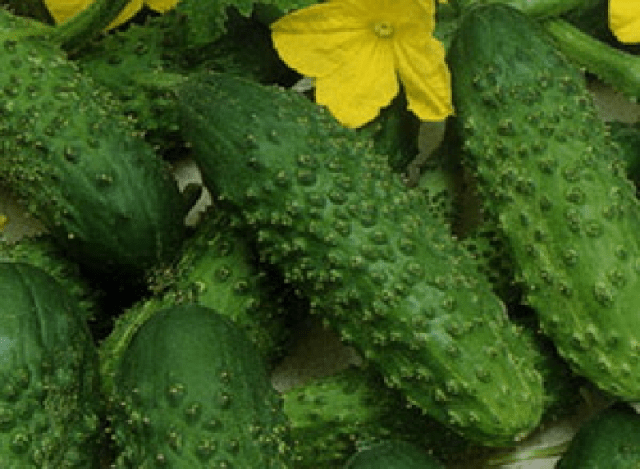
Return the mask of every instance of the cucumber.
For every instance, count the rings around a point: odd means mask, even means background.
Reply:
[[[291,423],[291,435],[295,442],[296,469],[333,469],[341,465],[358,449],[392,438],[403,440],[427,451],[448,467],[468,467],[471,461],[479,467],[485,467],[483,462],[500,456],[503,450],[479,445],[458,435],[414,406],[409,406],[401,393],[388,387],[378,372],[370,367],[351,366],[332,375],[314,379],[283,392],[284,410]],[[537,352],[535,367],[543,377],[545,395],[544,402],[545,406],[541,425],[554,424],[559,419],[571,416],[586,403],[586,399],[597,395],[585,379],[572,374],[545,337],[539,337],[535,332],[535,324],[526,324],[525,319],[532,316],[518,311],[521,317],[517,320],[523,324],[523,340],[530,342]],[[508,448],[505,455],[513,450]]]
[[[435,420],[427,416],[418,408],[408,405],[401,393],[385,385],[382,376],[370,367],[363,368],[352,366],[332,375],[315,379],[283,392],[284,411],[290,421],[297,469],[334,469],[341,466],[360,448],[376,444],[391,438],[401,439],[426,451],[432,451],[435,457],[448,464],[463,464],[490,454],[494,448],[484,448],[465,439]]]
[[[96,274],[126,280],[140,277],[150,266],[173,259],[184,235],[184,218],[188,208],[168,167],[134,129],[114,100],[91,80],[78,72],[76,64],[68,59],[46,34],[39,35],[35,21],[31,33],[24,23],[26,19],[15,20],[6,10],[0,10],[0,43],[3,51],[0,57],[0,114],[2,118],[0,137],[0,182],[18,197],[31,214],[42,222],[68,256]]]
[[[0,383],[0,459],[2,467],[8,469],[40,468],[45,469],[69,468],[84,469],[98,467],[103,430],[101,424],[102,401],[100,396],[97,352],[76,300],[52,277],[39,268],[19,262],[0,262]]]
[[[352,457],[343,468],[345,469],[444,469],[444,466],[426,452],[407,442],[390,440],[385,442],[379,443],[363,450]]]
[[[405,392],[409,401],[464,435],[491,445],[509,445],[527,435],[538,423],[542,410],[542,385],[540,375],[534,370],[532,354],[506,316],[505,309],[467,253],[453,241],[446,225],[433,217],[423,194],[406,188],[388,166],[387,157],[372,152],[372,141],[340,126],[329,114],[296,93],[221,74],[193,75],[179,90],[183,130],[209,189],[220,201],[241,211],[248,235],[257,240],[262,259],[277,266],[292,285],[311,300],[311,309],[381,370],[388,384]]]
[[[209,308],[197,305],[180,305],[157,312],[138,329],[122,355],[115,379],[116,389],[111,397],[110,422],[116,450],[114,469],[165,467],[180,469],[211,468],[215,467],[281,469],[292,467],[290,443],[288,439],[288,425],[283,413],[281,400],[270,384],[263,361],[245,334],[232,322]]]
[[[556,465],[556,469],[637,469],[640,465],[640,415],[627,405],[618,403],[600,412],[587,421],[578,431],[571,441],[567,450]]]
[[[550,337],[561,355],[577,373],[586,377],[603,390],[624,399],[637,400],[640,396],[640,319],[636,312],[640,304],[637,292],[640,288],[639,250],[640,209],[633,184],[626,178],[617,145],[611,145],[604,123],[599,119],[580,70],[559,53],[539,25],[522,13],[503,5],[490,4],[467,10],[449,52],[457,127],[464,141],[463,165],[474,174],[485,211],[495,220],[506,241],[509,256],[515,264],[515,282],[523,287],[523,301],[537,312],[542,331]]]
[[[101,309],[100,302],[103,298],[103,293],[90,283],[84,276],[78,264],[68,259],[63,251],[55,242],[49,234],[44,233],[30,237],[24,237],[12,243],[0,241],[0,262],[18,262],[32,265],[44,271],[58,281],[66,291],[76,298],[79,304],[83,318],[88,321],[96,319],[100,314]]]
[[[185,242],[175,262],[168,267],[151,271],[149,279],[149,288],[154,295],[142,299],[116,318],[113,329],[100,348],[102,374],[105,378],[103,384],[108,390],[119,361],[137,329],[158,311],[171,306],[193,303],[213,309],[232,320],[243,330],[269,364],[273,364],[284,355],[284,345],[289,338],[289,330],[286,326],[286,318],[301,302],[292,300],[292,294],[285,294],[281,279],[276,275],[269,275],[267,270],[257,264],[257,255],[242,233],[233,227],[233,216],[216,209],[211,209],[204,213],[194,232]]]

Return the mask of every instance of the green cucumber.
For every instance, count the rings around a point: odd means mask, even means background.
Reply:
[[[296,469],[333,469],[344,463],[349,456],[359,448],[393,438],[411,443],[430,453],[442,462],[453,467],[466,467],[472,461],[480,467],[485,461],[513,453],[509,447],[504,454],[501,449],[483,447],[458,435],[414,406],[409,406],[400,392],[385,385],[382,376],[369,366],[363,368],[352,366],[331,375],[314,379],[283,392],[284,410],[291,423],[291,435],[295,442]],[[559,419],[574,415],[579,408],[584,407],[587,399],[598,395],[584,378],[573,375],[546,338],[534,332],[536,325],[524,321],[534,322],[530,314],[519,312],[518,322],[523,324],[523,339],[531,343],[537,352],[535,367],[543,377],[545,396],[541,425],[552,424]]]
[[[389,385],[401,389],[412,403],[464,435],[491,445],[509,445],[527,435],[537,426],[542,410],[542,385],[540,376],[533,368],[533,355],[505,314],[505,309],[466,251],[453,241],[446,225],[433,217],[422,193],[407,189],[389,167],[387,157],[372,152],[372,141],[340,126],[326,111],[296,93],[221,74],[194,76],[179,90],[183,129],[207,186],[218,199],[241,210],[248,235],[256,238],[263,259],[277,266],[292,285],[311,300],[311,309],[380,369]]]
[[[184,236],[184,220],[188,204],[182,199],[170,169],[135,131],[113,99],[90,79],[78,72],[76,65],[65,56],[47,35],[38,36],[36,26],[30,36],[21,19],[18,23],[8,12],[0,9],[0,69],[0,114],[2,118],[0,137],[0,182],[17,196],[35,218],[39,219],[69,256],[97,274],[107,274],[122,279],[138,277],[149,267],[173,258]]]
[[[515,282],[524,288],[523,301],[536,310],[542,331],[552,339],[560,354],[577,373],[588,378],[603,390],[625,399],[640,399],[640,318],[636,313],[639,306],[640,272],[640,248],[637,234],[640,229],[640,208],[633,185],[625,176],[617,146],[611,144],[604,124],[599,118],[580,70],[561,54],[538,24],[522,13],[503,5],[492,4],[473,8],[466,13],[448,56],[451,69],[457,128],[465,141],[464,164],[474,175],[485,210],[497,223],[507,242],[508,253],[515,265]]]
[[[116,387],[110,400],[113,404],[109,417],[116,450],[114,469],[147,468],[162,466],[178,469],[235,468],[287,469],[292,467],[291,448],[288,438],[288,425],[282,411],[281,400],[270,384],[263,361],[245,334],[232,322],[209,308],[196,305],[182,305],[164,309],[155,314],[138,329],[122,355],[115,379]]]
[[[0,262],[0,388],[0,459],[2,467],[8,469],[40,468],[45,469],[69,468],[82,469],[97,468],[103,431],[100,420],[102,405],[99,389],[98,359],[97,352],[76,300],[52,277],[34,266],[17,262]]]
[[[409,443],[399,440],[390,440],[376,444],[357,453],[350,459],[344,467],[344,469],[444,469],[444,466],[434,458],[424,451]]]
[[[439,459],[449,464],[460,464],[491,454],[494,449],[482,447],[458,435],[442,424],[427,416],[418,408],[408,405],[401,393],[386,386],[382,376],[370,367],[363,368],[352,366],[332,375],[315,379],[285,391],[283,395],[284,411],[291,424],[291,435],[294,441],[296,469],[334,469],[342,465],[360,448],[381,442],[391,438],[401,439],[419,447],[424,451],[431,451]]]
[[[116,318],[113,330],[100,346],[101,366],[105,387],[110,388],[112,377],[124,350],[128,345],[136,330],[158,311],[171,306],[193,303],[213,309],[234,321],[248,336],[270,365],[284,355],[284,345],[289,338],[289,330],[286,326],[286,318],[299,302],[295,302],[290,294],[285,294],[281,279],[276,275],[271,275],[257,264],[257,255],[242,233],[232,226],[233,216],[217,209],[211,209],[204,213],[193,234],[186,240],[174,264],[150,272],[149,287],[154,295],[143,299]]]
[[[640,415],[626,404],[614,404],[614,405],[596,414],[581,426],[570,442],[567,450],[558,462],[555,469],[637,469],[640,465]]]

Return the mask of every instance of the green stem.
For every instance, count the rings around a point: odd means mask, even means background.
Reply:
[[[544,24],[545,28],[554,39],[558,47],[567,57],[597,76],[604,82],[633,99],[640,99],[640,57],[617,49],[581,31],[566,21],[559,19],[549,19]]]
[[[75,16],[55,27],[52,39],[60,43],[62,48],[69,52],[77,50],[88,41],[100,33],[113,21],[129,2],[131,0],[94,0],[90,5]]]
[[[519,10],[532,17],[539,18],[547,18],[559,16],[569,11],[579,9],[584,10],[592,7],[599,0],[491,0],[491,3],[499,3],[508,5]],[[488,3],[487,0],[456,0],[457,8],[466,9],[474,5],[484,4]]]

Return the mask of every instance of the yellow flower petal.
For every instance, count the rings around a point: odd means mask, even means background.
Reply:
[[[144,2],[150,9],[160,13],[164,13],[174,8],[178,4],[179,0],[148,0]]]
[[[388,42],[383,40],[361,42],[360,47],[351,50],[351,58],[344,66],[335,71],[329,76],[316,78],[316,102],[326,106],[337,120],[346,127],[357,128],[372,120],[378,115],[381,108],[387,106],[397,94],[399,89],[397,78],[393,65],[393,52]]]
[[[408,108],[424,121],[441,121],[453,112],[449,70],[445,61],[445,51],[443,45],[438,41],[428,36],[425,41],[397,41],[395,49],[395,54],[397,62],[396,66],[408,101]]]
[[[145,2],[142,0],[133,0],[122,10],[118,16],[106,29],[111,29],[124,23],[130,19],[141,10],[144,4],[155,11],[163,13],[176,6],[179,0],[149,0]],[[73,0],[69,1],[55,0],[45,0],[45,4],[55,22],[58,24],[67,20],[82,11],[94,1],[92,0]]]
[[[282,17],[271,25],[273,43],[279,55],[290,67],[303,75],[316,77],[327,76],[347,62],[352,54],[351,51],[362,41],[362,37],[368,33],[367,26],[358,16],[358,11],[353,9],[352,5],[346,2],[330,2],[315,5],[296,11]]]
[[[61,23],[74,16],[79,12],[85,9],[88,5],[92,3],[92,0],[71,0],[67,1],[55,0],[44,0],[45,5],[56,23]]]
[[[609,7],[609,22],[610,28],[615,35],[621,42],[632,43],[640,42],[640,2],[627,0],[610,0]]]

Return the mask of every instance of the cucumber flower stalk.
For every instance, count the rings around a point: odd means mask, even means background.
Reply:
[[[609,22],[610,28],[614,34],[621,42],[630,43],[640,43],[640,2],[625,0],[610,0],[609,7]]]
[[[107,29],[112,29],[124,23],[134,16],[145,5],[157,12],[163,13],[175,7],[179,0],[133,0],[123,9],[115,20],[109,25]],[[86,8],[94,0],[43,0],[52,17],[57,24],[64,22]]]
[[[271,25],[274,46],[284,62],[303,75],[315,79],[315,98],[317,103],[326,106],[338,121],[346,127],[357,128],[374,119],[383,107],[388,106],[400,90],[400,82],[406,95],[409,109],[423,121],[441,121],[452,113],[450,75],[446,64],[444,47],[434,36],[436,6],[434,0],[331,0],[289,13]]]

